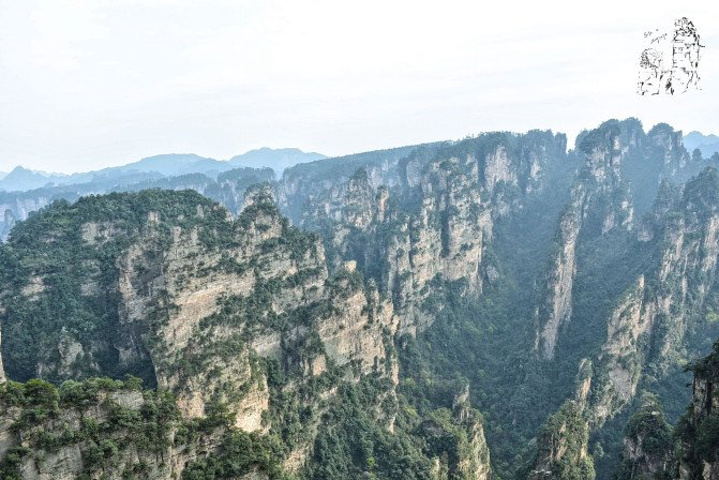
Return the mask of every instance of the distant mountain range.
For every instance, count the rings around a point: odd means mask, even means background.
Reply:
[[[702,152],[703,157],[711,157],[715,152],[719,152],[719,136],[711,134],[709,135],[704,135],[696,130],[684,136],[683,140],[685,148],[690,152],[697,148]]]
[[[119,180],[130,175],[135,182],[142,177],[149,179],[198,173],[214,178],[220,173],[242,167],[262,168],[267,167],[272,168],[279,177],[283,170],[297,164],[310,162],[326,158],[323,154],[311,152],[304,152],[295,148],[278,149],[260,148],[235,156],[226,162],[193,154],[165,154],[153,156],[125,165],[69,175],[35,171],[19,166],[7,174],[0,173],[0,190],[9,191],[26,191],[44,187],[77,184],[102,181]]]
[[[249,151],[241,155],[233,157],[229,161],[233,168],[240,167],[262,168],[269,167],[274,169],[279,177],[283,170],[291,167],[297,164],[310,162],[326,158],[326,156],[318,153],[310,152],[304,152],[295,148],[277,149],[265,148],[267,147]]]
[[[719,480],[719,182],[719,155],[699,156],[684,148],[682,132],[663,122],[647,130],[632,117],[580,132],[569,151],[565,134],[546,131],[484,133],[463,139],[394,148],[304,163],[285,169],[279,180],[272,168],[235,168],[212,177],[202,173],[162,176],[199,168],[214,171],[229,164],[195,156],[160,156],[94,176],[105,180],[19,192],[0,192],[0,229],[8,234],[0,249],[0,477],[4,479],[143,478],[157,480],[227,478],[529,480],[586,480],[687,479]]]
[[[279,178],[284,170],[298,164],[308,163],[327,158],[319,153],[307,152],[294,148],[273,149],[265,147],[249,151],[226,160],[218,160],[194,154],[162,154],[148,157],[125,165],[86,172],[71,174],[50,173],[32,170],[19,166],[8,173],[0,171],[0,191],[11,192],[23,192],[45,187],[53,187],[97,182],[118,184],[123,183],[127,184],[195,173],[200,173],[214,179],[221,173],[241,167],[260,168],[271,167]],[[719,136],[711,134],[707,135],[694,131],[683,137],[684,147],[690,152],[697,148],[702,152],[703,157],[708,158],[719,151]]]

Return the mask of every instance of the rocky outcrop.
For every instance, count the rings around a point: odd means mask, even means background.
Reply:
[[[656,200],[653,215],[643,219],[636,237],[642,242],[651,242],[661,229],[656,223],[668,222],[664,200],[671,201],[667,192],[672,188],[665,184],[664,193],[659,189],[662,181],[667,179],[680,180],[697,168],[687,163],[688,155],[681,145],[681,135],[662,123],[645,135],[638,121],[630,119],[620,122],[608,121],[597,129],[580,135],[577,141],[579,155],[583,155],[585,166],[580,172],[572,192],[572,199],[560,223],[557,245],[548,282],[545,306],[540,308],[539,330],[537,337],[537,349],[546,360],[552,358],[563,325],[571,319],[572,312],[574,280],[577,266],[577,243],[580,238],[591,241],[618,229],[628,231],[634,229],[634,204],[638,202],[642,211],[646,211],[650,203]],[[672,303],[666,299],[662,299],[650,306],[640,299],[638,308],[648,316],[645,320],[650,321],[658,315],[669,314],[664,307]],[[675,283],[667,278],[674,253],[666,252],[663,269],[664,275],[657,282],[666,284]],[[682,242],[680,233],[687,225],[668,227],[664,235],[671,235],[672,229],[676,238],[667,240],[677,247]],[[618,315],[615,310],[609,322],[611,331]],[[605,344],[604,351],[614,348]],[[646,330],[649,326],[645,321],[642,328]],[[610,330],[609,343],[614,341]]]
[[[670,335],[666,335],[661,338],[661,353],[666,358],[681,358],[682,352],[681,340],[691,316],[701,311],[710,291],[716,283],[716,269],[719,252],[719,204],[716,200],[716,195],[719,190],[719,175],[714,169],[707,169],[694,179],[687,183],[682,200],[676,209],[677,213],[668,216],[663,234],[665,248],[661,252],[658,280],[664,287],[657,292],[657,311],[665,317],[672,316],[675,326]]]
[[[0,239],[6,239],[8,236],[13,226],[15,225],[16,221],[15,215],[13,213],[11,209],[5,209],[3,217],[4,221],[2,225],[0,225],[1,230],[0,231]]]
[[[80,378],[95,374],[152,372],[151,382],[175,395],[177,409],[183,422],[200,422],[220,416],[232,430],[263,434],[274,428],[281,431],[284,417],[294,418],[273,404],[273,399],[297,396],[313,413],[303,419],[304,438],[288,453],[288,468],[302,468],[303,462],[293,457],[306,455],[320,426],[320,416],[337,390],[338,381],[358,381],[364,374],[390,380],[382,396],[392,395],[397,373],[396,359],[391,355],[391,340],[398,327],[391,302],[370,285],[366,286],[354,262],[347,262],[330,275],[326,267],[324,248],[319,238],[292,228],[277,210],[267,188],[253,189],[240,216],[234,221],[221,207],[190,193],[145,193],[115,197],[117,211],[126,208],[123,202],[153,205],[158,209],[131,210],[137,226],[120,217],[110,221],[92,215],[106,207],[100,197],[49,215],[64,215],[67,223],[82,221],[66,231],[44,231],[62,245],[62,235],[75,235],[83,247],[64,257],[74,265],[85,265],[84,275],[67,285],[81,301],[82,315],[92,315],[94,306],[111,300],[110,308],[117,313],[116,323],[108,323],[104,341],[65,324],[46,330],[46,338],[55,338],[55,347],[34,367],[37,374],[52,379]],[[5,319],[20,333],[26,326],[16,312],[25,305],[40,309],[50,295],[58,295],[57,279],[40,267],[26,273],[23,281],[5,286]],[[78,448],[73,445],[45,467],[50,471],[77,462]],[[116,371],[107,371],[103,361],[109,350],[117,353]],[[183,207],[173,215],[170,208],[160,204],[166,200]],[[170,478],[175,473],[162,470],[156,478]],[[28,471],[26,478],[42,478],[41,473]],[[48,246],[40,235],[34,239]],[[307,393],[308,383],[316,385]]]
[[[680,421],[675,432],[680,440],[680,459],[678,469],[678,478],[682,480],[698,479],[705,480],[715,480],[719,478],[719,394],[717,390],[719,379],[719,341],[714,346],[713,351],[710,355],[695,363],[692,367],[694,374],[691,403],[686,414]]]
[[[456,404],[454,416],[465,426],[467,433],[467,443],[461,446],[459,460],[456,466],[456,478],[470,480],[490,480],[492,477],[492,473],[489,447],[486,440],[484,430],[483,421],[478,411],[469,408],[469,404]]]
[[[331,218],[335,216],[335,211],[341,210],[342,206],[333,202],[330,206],[326,200],[328,192],[333,191],[333,200],[339,200],[337,187],[345,183],[361,168],[365,171],[369,184],[375,189],[382,185],[392,187],[398,184],[402,160],[417,150],[426,155],[431,155],[442,143],[418,146],[410,146],[327,159],[295,166],[285,170],[276,187],[276,196],[278,205],[294,224],[301,225],[307,224],[307,216],[315,216],[314,205],[319,205],[318,201],[330,208],[324,212]]]
[[[592,420],[600,424],[633,400],[644,369],[649,365],[657,372],[666,371],[686,357],[685,336],[690,323],[705,313],[707,296],[716,284],[716,265],[719,252],[719,207],[714,200],[719,184],[719,178],[714,171],[708,170],[687,184],[683,198],[676,200],[669,209],[658,203],[651,228],[652,236],[658,236],[657,267],[646,275],[640,275],[634,286],[629,288],[618,302],[608,321],[607,339],[598,358],[604,381],[596,381]],[[657,286],[649,289],[648,284]]]
[[[592,422],[601,425],[608,417],[612,416],[633,400],[642,373],[645,351],[640,345],[647,344],[647,336],[650,332],[657,313],[654,304],[646,301],[648,297],[645,278],[642,274],[635,286],[629,290],[613,311],[608,323],[607,339],[602,348],[602,352],[596,361],[601,365],[600,370],[605,375],[600,375],[605,381],[598,381],[591,410]]]
[[[2,353],[2,326],[0,323],[0,383],[4,383],[6,379],[4,370],[3,366],[2,357],[1,351]]]
[[[531,132],[524,136],[508,134],[489,134],[465,140],[455,145],[435,145],[406,152],[405,157],[380,164],[368,162],[352,173],[345,165],[341,171],[329,170],[335,178],[323,186],[314,183],[307,196],[298,198],[297,173],[290,168],[277,188],[279,199],[295,198],[305,202],[296,220],[300,225],[320,232],[327,238],[330,265],[336,267],[345,258],[355,259],[363,273],[376,281],[381,291],[391,295],[402,331],[414,332],[426,330],[443,302],[435,300],[442,284],[455,284],[472,297],[482,293],[485,276],[496,282],[498,271],[483,262],[486,249],[492,238],[494,220],[520,208],[527,197],[547,188],[549,177],[565,154],[566,141],[563,135],[553,135],[549,132]],[[290,215],[298,210],[297,206],[281,202]]]
[[[553,276],[548,283],[550,291],[546,307],[546,318],[537,337],[535,348],[541,352],[541,356],[546,360],[553,358],[561,326],[570,320],[572,311],[572,292],[576,270],[576,247],[582,219],[581,208],[583,197],[575,191],[575,195],[578,195],[560,221],[559,248],[554,260],[552,271]]]
[[[331,360],[338,368],[356,361],[362,372],[370,372],[379,360],[384,361],[386,356],[382,332],[384,328],[394,329],[392,306],[367,297],[357,273],[346,268],[330,280],[325,267],[323,248],[317,239],[294,238],[302,247],[287,244],[289,233],[271,204],[255,201],[238,220],[247,224],[239,234],[238,249],[224,248],[221,254],[204,256],[203,272],[198,271],[196,259],[202,250],[193,232],[176,231],[168,260],[157,270],[163,272],[157,292],[166,292],[167,302],[173,304],[156,335],[160,345],[150,348],[159,385],[178,392],[181,409],[191,416],[204,416],[210,400],[237,404],[237,428],[260,430],[262,413],[268,408],[269,395],[264,376],[253,365],[252,356],[261,354],[253,348],[256,338],[260,340],[262,354],[279,359],[281,363],[308,362],[313,365],[311,373],[322,374],[322,366]],[[146,307],[125,309],[131,312],[123,322],[134,324],[145,322],[150,305],[160,300],[153,292],[144,292],[134,289],[124,294],[124,305]],[[274,322],[288,322],[288,329],[278,329],[271,327]],[[221,267],[221,262],[230,263],[235,269],[229,272]],[[120,284],[144,285],[130,278]],[[144,254],[130,252],[132,258],[147,258]],[[144,270],[135,265],[127,270],[136,273]],[[191,374],[182,368],[183,364],[193,365]],[[272,298],[261,296],[269,288]],[[230,357],[225,352],[232,348],[236,349]]]
[[[632,416],[627,424],[621,463],[615,475],[616,480],[624,480],[646,478],[688,480],[716,480],[719,476],[719,396],[716,390],[716,386],[719,379],[719,342],[716,342],[711,354],[692,364],[690,368],[694,375],[690,406],[673,431],[667,422],[657,398],[650,394],[642,394],[639,410]]]
[[[615,480],[630,480],[646,478],[651,479],[667,479],[674,478],[670,473],[673,469],[673,446],[672,429],[666,420],[658,400],[652,394],[645,394],[641,399],[641,405],[639,409],[630,419],[625,430],[624,444],[621,463],[615,475]]]
[[[160,393],[141,392],[119,381],[99,380],[64,385],[61,391],[41,381],[34,380],[25,385],[7,383],[0,391],[0,477],[33,480],[92,478],[120,479],[138,475],[155,480],[179,478],[188,464],[213,452],[220,442],[221,430],[198,432],[193,438],[189,436],[180,442],[182,427],[171,399]]]
[[[385,288],[391,291],[404,329],[423,331],[432,321],[424,303],[434,291],[430,286],[433,281],[462,282],[468,295],[481,294],[483,281],[481,272],[483,252],[492,229],[491,214],[483,204],[478,184],[479,169],[476,159],[472,157],[461,159],[453,157],[442,162],[433,162],[426,166],[419,185],[421,196],[418,214],[398,219],[395,229],[396,233],[384,252],[389,264]]]
[[[12,228],[18,221],[22,221],[27,219],[29,214],[46,206],[50,203],[50,198],[46,195],[34,195],[18,193],[16,196],[10,193],[0,192],[0,210],[3,214],[3,219],[0,225],[0,240],[5,240],[9,234]]]
[[[8,221],[8,215],[13,222],[26,220],[31,212],[36,211],[50,204],[50,198],[45,196],[24,196],[22,195],[18,197],[0,204],[0,209],[4,214],[6,218],[6,224]],[[9,194],[3,194],[3,196],[9,196]]]
[[[527,480],[551,480],[556,478],[569,479],[584,479],[591,480],[595,478],[595,473],[592,459],[587,450],[589,430],[580,405],[572,401],[567,401],[556,413],[549,418],[543,427],[537,439],[537,454],[530,471],[526,476]]]
[[[550,360],[554,357],[556,347],[562,328],[571,320],[574,282],[577,269],[577,243],[582,232],[589,235],[605,235],[616,228],[628,230],[632,227],[633,211],[627,187],[622,181],[621,168],[623,159],[628,156],[633,145],[632,139],[626,140],[620,125],[608,122],[578,138],[578,150],[584,164],[571,191],[571,199],[561,219],[553,257],[546,283],[545,303],[537,310],[539,327],[535,349],[543,359]]]
[[[403,330],[424,329],[429,323],[429,316],[422,305],[431,293],[430,282],[438,278],[448,281],[462,280],[467,283],[468,293],[480,293],[482,281],[480,269],[484,238],[492,233],[488,211],[483,214],[479,193],[472,186],[477,183],[478,169],[476,161],[470,158],[463,160],[453,158],[443,164],[432,164],[420,179],[422,187],[416,192],[421,195],[419,211],[412,215],[395,205],[390,208],[389,191],[384,185],[373,189],[365,169],[360,169],[346,182],[329,191],[322,201],[317,201],[304,223],[330,235],[331,263],[336,265],[343,258],[356,258],[366,275],[374,273],[381,290],[391,295]]]
[[[439,480],[457,479],[468,480],[488,480],[492,478],[492,473],[489,448],[484,433],[483,419],[480,413],[471,407],[468,401],[468,389],[462,394],[456,397],[451,411],[441,410],[430,420],[426,420],[418,427],[419,433],[424,439],[429,449],[428,453],[432,461],[432,479]]]

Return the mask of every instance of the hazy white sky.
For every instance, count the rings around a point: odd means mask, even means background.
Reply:
[[[334,155],[444,139],[453,139],[488,130],[524,131],[536,128],[567,132],[570,137],[609,118],[639,117],[647,127],[663,120],[685,131],[719,132],[719,3],[710,0],[673,2],[627,0],[516,2],[505,0],[441,1],[243,0],[0,0],[0,172],[18,165],[51,171],[73,172],[120,164],[158,153],[189,152],[221,159],[261,146],[292,147]],[[637,66],[645,29],[671,29],[674,20],[684,15],[693,20],[702,36],[702,91],[671,97],[640,97],[636,94]]]

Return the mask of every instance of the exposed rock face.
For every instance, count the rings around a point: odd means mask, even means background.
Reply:
[[[557,478],[586,479],[591,480],[595,478],[595,473],[591,457],[587,451],[588,435],[589,431],[587,423],[583,416],[581,407],[572,401],[568,401],[553,415],[548,419],[537,440],[537,456],[532,469],[527,476],[527,480],[549,480]]]
[[[467,400],[468,392],[455,399],[451,414],[442,422],[435,420],[427,420],[420,425],[419,431],[428,445],[430,452],[442,451],[445,455],[432,457],[433,465],[431,474],[433,479],[440,480],[456,479],[469,480],[490,480],[492,476],[490,454],[484,433],[483,422],[481,414],[470,406]],[[447,455],[448,447],[451,454]]]
[[[5,382],[6,379],[4,370],[3,366],[2,357],[1,351],[2,353],[1,345],[2,347],[2,326],[0,323],[0,383]]]
[[[479,412],[470,410],[468,405],[459,405],[455,407],[455,416],[463,422],[467,431],[468,439],[456,468],[457,478],[469,480],[490,480],[492,476],[490,457],[490,452],[485,437],[482,419],[478,415]]]
[[[25,387],[24,398],[28,405],[21,405],[16,398],[0,391],[0,472],[12,478],[35,480],[90,478],[119,479],[141,474],[145,478],[156,480],[179,478],[188,464],[211,453],[219,442],[218,432],[203,433],[193,440],[175,444],[180,424],[174,413],[174,405],[160,395],[115,386],[116,382],[93,382],[85,384],[76,383],[74,387],[81,396],[83,405],[68,403],[68,398],[63,397],[58,408],[56,394],[51,386],[38,383]],[[45,413],[29,419],[26,410],[31,408]]]
[[[30,213],[34,212],[49,205],[53,200],[47,192],[39,193],[30,193],[12,192],[10,193],[0,192],[0,211],[4,215],[0,221],[0,241],[5,241],[14,225],[18,222],[26,220]]]
[[[570,319],[572,311],[572,291],[576,269],[576,245],[581,225],[581,207],[576,203],[584,199],[576,198],[569,210],[563,215],[560,225],[560,248],[554,260],[553,272],[554,276],[548,284],[551,290],[547,305],[548,309],[547,317],[538,336],[536,348],[540,349],[542,357],[547,360],[553,359],[560,327]]]
[[[522,209],[526,196],[547,188],[549,173],[556,165],[557,157],[565,157],[566,139],[561,135],[555,136],[548,132],[533,132],[525,136],[506,134],[491,134],[463,141],[455,146],[435,145],[405,153],[405,158],[398,159],[395,151],[388,152],[384,162],[369,163],[354,171],[346,171],[325,185],[313,184],[308,195],[300,196],[302,176],[296,175],[307,168],[289,169],[278,189],[280,203],[297,223],[320,232],[329,239],[330,265],[336,266],[345,258],[354,258],[365,275],[375,279],[381,291],[391,295],[402,331],[415,332],[427,329],[442,302],[428,302],[441,283],[459,283],[467,295],[481,295],[485,276],[497,280],[498,271],[483,261],[487,245],[491,240],[495,218],[506,216],[512,210]],[[304,202],[301,213],[294,202]]]
[[[638,120],[610,121],[578,138],[576,152],[559,154],[560,137],[487,135],[450,145],[436,145],[400,155],[387,152],[383,159],[359,164],[348,162],[340,172],[314,164],[312,169],[323,172],[318,183],[312,184],[309,169],[290,170],[277,189],[281,204],[297,224],[316,230],[325,235],[330,269],[338,268],[347,257],[356,260],[358,269],[376,281],[380,291],[391,295],[401,331],[415,333],[427,329],[443,307],[442,290],[449,283],[465,296],[482,296],[489,282],[502,282],[505,273],[492,257],[498,225],[511,221],[553,183],[566,183],[578,168],[562,214],[558,218],[556,239],[547,272],[537,289],[535,350],[538,356],[550,362],[563,353],[561,344],[575,313],[577,289],[588,289],[581,272],[599,260],[586,257],[598,244],[629,251],[645,263],[637,262],[611,295],[610,307],[595,321],[605,324],[606,340],[597,334],[596,356],[590,359],[595,375],[587,379],[587,419],[597,429],[633,400],[649,364],[654,371],[665,372],[687,355],[681,348],[689,318],[702,313],[705,298],[714,286],[715,219],[691,217],[703,201],[689,199],[691,187],[682,201],[665,180],[683,182],[698,171],[681,144],[681,133],[662,123],[645,134]],[[563,161],[567,169],[557,176],[555,170]]]
[[[662,179],[681,180],[697,169],[687,162],[687,156],[670,127],[660,125],[645,135],[632,121],[615,124],[610,122],[578,139],[578,149],[584,157],[585,165],[572,190],[572,199],[561,219],[545,295],[545,304],[538,309],[539,324],[536,346],[539,355],[547,360],[553,358],[575,308],[577,272],[599,262],[595,258],[583,259],[580,249],[584,243],[586,251],[592,251],[603,243],[628,252],[626,262],[635,262],[634,280],[623,288],[606,314],[606,339],[598,345],[600,353],[592,359],[593,371],[587,382],[586,416],[592,429],[599,429],[611,418],[633,401],[648,372],[654,377],[666,374],[687,358],[689,324],[699,321],[711,307],[706,302],[716,285],[717,231],[716,179],[711,171],[702,172],[697,179],[689,181],[682,195]],[[655,206],[637,223],[634,219],[634,202],[645,212],[653,200]],[[635,236],[632,240],[615,240]]]
[[[656,315],[654,304],[645,302],[647,295],[645,277],[640,276],[636,286],[628,291],[624,298],[614,310],[608,324],[607,340],[602,347],[602,353],[599,357],[601,367],[606,374],[607,382],[598,386],[594,402],[592,406],[592,421],[601,425],[604,421],[629,403],[635,395],[637,386],[641,377],[644,352],[640,346],[642,338],[646,339]]]
[[[398,222],[396,236],[385,252],[389,262],[386,287],[398,301],[397,308],[402,318],[402,327],[409,330],[426,328],[431,321],[422,304],[432,293],[431,282],[437,278],[450,282],[465,281],[467,294],[478,295],[482,289],[481,265],[486,238],[491,236],[491,220],[490,213],[483,204],[478,186],[478,165],[476,159],[469,157],[462,160],[454,157],[442,162],[428,164],[420,180],[421,202],[419,213],[415,216],[408,216]]]
[[[347,156],[319,161],[289,168],[284,173],[276,188],[278,204],[294,223],[301,224],[300,220],[313,203],[315,198],[325,196],[327,192],[344,183],[362,167],[366,172],[368,180],[373,189],[383,185],[391,187],[397,184],[400,166],[400,162],[418,148],[427,150],[432,152],[442,144],[433,144],[423,147],[413,146]],[[341,204],[335,207],[341,208]]]
[[[344,270],[330,280],[325,264],[323,248],[318,238],[293,232],[276,210],[270,198],[262,193],[250,202],[236,223],[226,220],[223,226],[229,235],[222,250],[210,251],[200,238],[208,233],[203,225],[206,206],[198,205],[195,214],[198,225],[188,228],[174,226],[167,237],[158,212],[150,212],[140,234],[118,259],[119,275],[116,286],[119,296],[119,340],[114,346],[119,352],[120,364],[132,372],[133,365],[151,362],[158,386],[176,392],[181,412],[188,417],[207,416],[209,403],[226,403],[236,415],[236,427],[248,431],[263,430],[261,419],[269,404],[267,381],[255,358],[264,356],[286,364],[309,362],[315,365],[313,372],[320,375],[324,363],[331,360],[338,368],[355,361],[363,373],[371,372],[386,356],[383,329],[395,330],[395,322],[391,303],[366,295],[357,273]],[[85,366],[93,348],[65,332],[59,348],[60,362],[41,365],[38,374],[68,378],[81,376],[80,361]],[[88,248],[100,249],[111,239],[112,230],[85,223],[82,229]],[[85,279],[83,291],[92,292],[99,279],[91,275]],[[33,290],[32,295],[43,295],[42,290]],[[308,352],[297,357],[298,348]],[[274,327],[283,323],[290,325],[281,329]]]
[[[633,211],[626,187],[622,182],[621,169],[622,161],[631,147],[632,141],[625,139],[620,128],[613,124],[605,124],[578,140],[584,165],[572,189],[570,202],[560,221],[557,246],[547,281],[546,303],[539,310],[539,329],[537,337],[536,348],[544,359],[549,360],[553,358],[562,327],[571,319],[573,298],[572,294],[577,267],[576,253],[579,236],[583,229],[605,234],[616,228],[630,229],[632,225]]]
[[[287,468],[300,469],[320,425],[320,415],[335,393],[338,380],[357,382],[364,374],[388,378],[389,386],[382,396],[393,396],[398,371],[390,346],[398,326],[392,303],[371,286],[367,289],[354,263],[349,261],[330,276],[326,267],[323,245],[318,237],[294,230],[279,214],[265,188],[254,190],[238,220],[231,220],[219,206],[190,194],[167,195],[167,200],[183,204],[183,212],[173,219],[165,208],[134,213],[140,225],[129,232],[126,221],[102,221],[85,212],[66,218],[83,218],[83,223],[67,230],[81,242],[82,259],[72,259],[73,265],[86,265],[85,275],[71,288],[91,306],[101,298],[111,300],[118,317],[104,341],[62,325],[55,333],[57,346],[35,366],[36,374],[54,379],[78,378],[107,373],[102,359],[108,348],[118,353],[118,371],[145,372],[148,366],[158,387],[174,392],[183,421],[192,422],[215,417],[218,411],[231,420],[230,429],[261,433],[281,428],[285,411],[273,409],[272,397],[297,395],[317,413],[303,420],[304,436],[288,457]],[[57,292],[57,280],[40,267],[24,273],[23,280],[5,290],[5,318],[20,332],[25,327],[15,313],[21,305],[39,306]],[[23,467],[23,478],[41,478],[53,471],[66,470],[72,479],[82,465],[80,447],[72,444],[36,467]],[[170,465],[191,461],[170,450],[162,452],[166,468],[151,474],[150,478],[174,478],[178,472]],[[268,369],[285,375],[292,380],[270,386]],[[142,461],[161,463],[130,453],[125,466]],[[308,398],[305,385],[316,380],[320,386]],[[107,271],[107,255],[117,268],[115,276]],[[44,232],[61,243],[62,231]],[[72,208],[99,210],[91,203],[99,199]],[[152,204],[157,199],[137,199]]]
[[[281,462],[293,473],[335,452],[328,447],[317,456],[323,438],[349,451],[365,442],[329,434],[348,399],[359,392],[373,401],[354,408],[373,412],[362,420],[388,432],[413,435],[421,451],[429,438],[438,447],[421,459],[434,461],[434,478],[488,478],[488,455],[481,416],[462,401],[450,409],[444,396],[429,392],[421,408],[405,408],[404,381],[427,375],[427,386],[451,370],[471,380],[474,401],[488,409],[488,437],[503,479],[516,473],[516,451],[507,456],[507,429],[525,445],[548,414],[536,404],[557,406],[574,395],[574,401],[551,417],[539,438],[539,453],[530,478],[553,478],[561,470],[591,476],[585,437],[588,428],[599,430],[597,445],[621,428],[610,420],[653,383],[677,372],[712,332],[719,286],[715,280],[719,243],[719,178],[707,170],[683,188],[663,180],[683,182],[694,168],[681,144],[681,134],[661,124],[645,135],[637,121],[609,122],[579,137],[576,151],[566,152],[565,136],[544,132],[488,134],[466,140],[359,155],[290,168],[278,184],[253,187],[243,199],[244,185],[231,179],[186,178],[167,188],[192,188],[224,203],[227,209],[187,192],[165,201],[149,196],[129,206],[120,201],[60,205],[17,226],[7,249],[0,247],[0,279],[15,275],[15,284],[0,287],[0,320],[4,332],[3,358],[8,377],[26,380],[37,375],[52,381],[131,373],[176,395],[181,421],[193,426],[222,413],[231,430],[284,441]],[[626,457],[646,471],[658,471],[646,441],[638,439],[627,443]],[[271,193],[296,225],[322,234],[318,237],[293,230],[274,208]],[[71,446],[57,461],[57,471],[78,459]],[[408,357],[421,350],[422,369],[393,348],[406,344]],[[379,382],[368,391],[342,392],[369,379]],[[571,389],[571,366],[581,364],[577,390]],[[354,466],[372,476],[369,455]],[[263,478],[268,473],[254,466],[248,475]],[[208,441],[207,452],[221,450],[217,441]],[[396,356],[410,364],[401,374]]]
[[[0,238],[5,239],[9,234],[13,226],[15,225],[16,221],[15,215],[13,213],[9,208],[4,211],[4,222],[2,226],[2,230],[0,232]]]
[[[646,394],[642,397],[642,405],[638,411],[630,420],[627,426],[622,461],[615,475],[616,480],[624,480],[644,478],[691,480],[716,480],[719,476],[719,399],[716,388],[719,377],[719,342],[716,342],[712,354],[692,364],[691,369],[694,374],[691,402],[687,411],[673,431],[665,419],[660,405],[654,395]]]
[[[94,179],[87,176],[76,184],[60,185],[50,185],[37,189],[24,192],[0,192],[0,213],[4,214],[0,219],[0,240],[5,241],[15,223],[26,220],[29,214],[47,206],[58,198],[73,201],[81,196],[123,191],[138,191],[151,188],[160,188],[172,190],[182,190],[191,189],[221,203],[233,214],[238,214],[242,209],[245,189],[253,184],[275,180],[272,168],[238,168],[220,173],[216,179],[199,173],[166,177],[156,172],[137,172],[115,175],[96,175]]]
[[[661,260],[658,276],[658,280],[669,287],[658,292],[656,301],[658,312],[673,316],[678,329],[674,335],[662,338],[662,354],[670,358],[677,358],[681,356],[681,337],[687,326],[688,317],[703,306],[709,292],[716,283],[716,268],[719,251],[719,207],[715,195],[719,186],[719,177],[715,170],[706,170],[695,179],[687,183],[683,198],[676,209],[681,215],[670,215],[667,219],[664,234],[665,249],[661,253]]]
[[[681,442],[680,459],[678,470],[678,478],[682,480],[698,479],[705,480],[715,480],[719,478],[719,438],[717,434],[719,422],[719,393],[717,389],[719,378],[719,341],[711,354],[693,365],[694,377],[691,403],[686,415],[681,419],[677,428],[677,434]]]
[[[5,217],[5,225],[19,221],[25,221],[28,217],[29,213],[36,211],[48,205],[51,201],[49,197],[45,196],[36,196],[24,195],[20,194],[17,198],[12,199],[11,201],[0,203],[0,211],[2,211]],[[5,196],[9,196],[7,193]]]
[[[642,404],[638,412],[633,415],[627,425],[622,456],[622,462],[615,476],[616,480],[628,480],[645,478],[650,479],[664,479],[668,480],[673,477],[670,473],[673,469],[673,443],[671,426],[667,423],[662,410],[656,398],[650,394],[646,394],[642,400]]]
[[[656,258],[659,264],[646,276],[640,274],[634,286],[628,288],[612,312],[608,322],[607,337],[598,360],[604,380],[595,382],[595,392],[591,420],[600,425],[632,400],[643,373],[649,364],[657,372],[665,371],[686,357],[685,336],[690,321],[706,309],[706,297],[716,284],[716,266],[719,250],[718,235],[719,219],[717,215],[719,207],[712,199],[719,186],[719,179],[715,172],[707,170],[696,179],[688,183],[683,196],[669,209],[662,212],[663,207],[658,204],[655,221],[662,226],[652,227],[658,237]],[[648,289],[648,283],[661,287]]]

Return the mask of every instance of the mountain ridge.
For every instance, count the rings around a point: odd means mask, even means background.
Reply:
[[[307,153],[295,148],[274,149],[265,147],[260,149],[252,150],[224,161],[217,160],[192,153],[184,154],[171,153],[154,155],[128,164],[91,171],[68,174],[50,173],[30,170],[20,165],[0,180],[0,190],[11,191],[27,191],[45,186],[49,184],[64,185],[90,183],[98,177],[106,177],[119,174],[136,173],[158,173],[168,177],[192,173],[201,173],[213,176],[236,168],[249,167],[256,168],[269,167],[274,169],[279,175],[286,167],[300,163],[313,161],[327,157],[317,153]]]
[[[693,131],[684,136],[684,140],[687,150],[693,151],[695,149],[699,149],[704,156],[708,157],[712,156],[719,151],[719,136],[713,134],[705,135],[697,131]]]
[[[251,169],[221,173],[215,180],[199,173],[130,185],[140,193],[113,193],[54,203],[15,226],[0,251],[0,316],[3,366],[10,385],[0,397],[10,412],[1,422],[12,445],[0,471],[46,473],[65,462],[68,478],[105,472],[112,478],[136,474],[158,478],[427,479],[607,480],[635,468],[679,478],[664,452],[646,451],[651,438],[667,439],[668,425],[643,421],[661,415],[668,424],[678,424],[690,401],[697,416],[686,421],[684,470],[714,480],[700,461],[714,460],[705,440],[714,422],[705,392],[713,391],[713,359],[696,370],[694,393],[685,386],[692,375],[683,367],[706,355],[719,335],[719,176],[712,159],[686,151],[681,132],[662,122],[647,130],[636,118],[607,121],[581,133],[570,151],[564,134],[547,131],[487,133],[457,141],[396,148],[297,165],[276,178],[274,172]],[[158,402],[151,392],[168,391],[172,436],[186,431],[172,447],[162,439],[162,453],[145,449],[146,433],[140,421],[128,444],[121,442],[126,428],[111,411],[129,419]],[[123,385],[94,386],[88,376],[140,376],[150,389],[144,404]],[[113,442],[105,445],[84,425],[64,434],[61,426],[73,416],[94,415]],[[38,403],[36,392],[56,388],[63,408]],[[92,395],[68,396],[61,382],[82,380]],[[132,449],[143,459],[165,457],[142,471]],[[35,434],[37,427],[52,432],[50,438]],[[38,375],[60,387],[31,380]],[[692,438],[694,426],[705,434]]]

